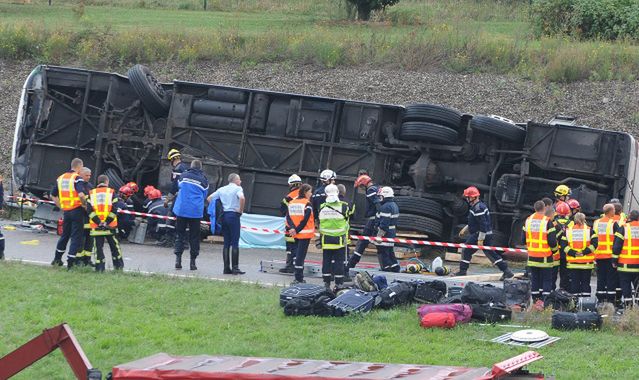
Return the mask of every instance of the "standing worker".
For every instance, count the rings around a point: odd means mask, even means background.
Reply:
[[[485,203],[480,200],[480,192],[476,187],[472,186],[464,189],[463,196],[470,206],[468,217],[468,224],[460,232],[460,236],[464,236],[467,230],[469,235],[464,243],[474,245],[487,246],[491,245],[493,236],[492,229],[492,224],[489,211]],[[511,271],[501,255],[495,251],[483,248],[482,250],[487,258],[504,273],[500,280],[511,278],[515,275]],[[473,255],[477,249],[469,248],[462,249],[462,259],[460,263],[459,271],[454,274],[456,276],[466,276]]]
[[[245,207],[245,198],[243,190],[241,186],[241,179],[238,173],[231,173],[228,177],[228,185],[222,187],[216,190],[208,199],[209,203],[220,200],[223,210],[221,218],[221,229],[224,239],[223,254],[224,274],[241,275],[246,273],[239,269],[239,242],[241,230],[241,225],[240,221]]]
[[[91,259],[93,252],[94,243],[90,233],[91,229],[89,225],[89,211],[85,212],[84,224],[83,243],[81,251],[76,254],[76,263],[87,266],[91,266],[92,264]],[[88,196],[90,192],[94,187],[90,182],[92,173],[91,169],[85,166],[80,171],[79,175],[82,177],[84,185],[84,194]]]
[[[623,297],[623,304],[624,308],[629,308],[633,306],[632,287],[632,283],[636,284],[639,277],[639,211],[634,210],[630,212],[628,219],[624,225],[619,228],[615,235],[615,239],[613,247],[613,266],[617,269]]]
[[[378,193],[381,199],[380,207],[377,213],[378,224],[376,237],[392,238],[396,238],[396,223],[400,211],[398,206],[394,199],[394,192],[392,188],[388,187],[382,187]],[[382,271],[395,272],[399,272],[401,268],[397,259],[394,253],[394,243],[381,241],[376,243],[378,250],[378,255]]]
[[[339,190],[336,185],[331,184],[327,186],[325,190],[327,197],[325,203],[320,206],[319,220],[320,222],[320,230],[323,253],[322,270],[322,276],[326,289],[330,290],[332,276],[334,277],[336,286],[341,286],[344,282],[344,265],[348,243],[349,221],[352,211],[348,203],[339,199]]]
[[[114,269],[123,269],[124,265],[121,249],[116,235],[118,226],[117,209],[114,205],[119,201],[113,189],[109,187],[109,180],[107,176],[103,174],[97,177],[98,182],[98,186],[90,191],[87,209],[89,214],[90,236],[95,248],[97,256],[95,270],[102,273],[105,269],[104,241],[107,241],[111,252],[113,265]]]
[[[614,220],[615,214],[615,209],[613,204],[605,204],[603,207],[604,216],[594,222],[593,228],[598,237],[598,246],[595,252],[595,259],[597,270],[597,286],[596,295],[600,303],[609,302],[614,304],[617,302],[616,291],[618,281],[616,270],[612,265],[612,259],[614,239],[619,227],[618,223]]]
[[[576,199],[572,198],[573,199],[570,199],[566,202],[570,208],[571,212],[571,219],[575,217],[573,216],[577,213],[581,212],[581,209],[580,204]]]
[[[571,278],[567,266],[567,259],[564,250],[559,248],[553,251],[553,262],[552,285],[552,290],[556,289],[557,280],[559,277],[559,287],[569,292],[572,288],[570,284]],[[571,219],[571,211],[569,205],[565,202],[558,202],[556,205],[556,213],[553,222],[558,243],[561,241],[568,227],[572,226],[574,223]]]
[[[287,234],[295,239],[295,244],[294,249],[295,255],[295,259],[294,263],[295,267],[295,279],[291,284],[305,283],[303,272],[304,272],[304,263],[310,241],[315,235],[315,221],[311,202],[312,190],[311,186],[307,184],[303,184],[300,189],[298,198],[294,199],[289,203],[287,215],[286,216]]]
[[[556,187],[554,191],[555,201],[555,209],[558,202],[567,202],[571,194],[571,190],[570,189],[567,185],[561,184]]]
[[[170,149],[167,155],[167,159],[170,161],[172,170],[171,175],[171,179],[172,185],[170,193],[173,197],[178,191],[178,181],[183,173],[189,169],[189,165],[181,161],[181,154],[179,150],[175,149]]]
[[[54,265],[63,266],[62,257],[65,251],[69,240],[71,241],[67,258],[67,264],[70,269],[75,263],[76,255],[82,248],[86,198],[84,183],[79,173],[83,166],[83,161],[79,158],[74,158],[71,162],[71,170],[63,174],[58,177],[54,186],[51,191],[51,197],[59,208],[63,210],[63,231],[57,243],[54,259],[51,264]]]
[[[528,255],[528,265],[531,277],[531,292],[533,301],[537,307],[542,308],[545,297],[550,294],[552,287],[553,250],[557,249],[557,242],[555,230],[552,220],[545,215],[545,205],[543,201],[537,201],[534,205],[535,213],[528,217],[523,225],[524,240],[527,247]]]
[[[325,202],[326,198],[325,187],[330,184],[335,184],[336,174],[335,172],[329,169],[324,169],[320,174],[320,184],[315,191],[312,196],[311,200],[314,213],[315,217],[318,215],[321,204]]]
[[[209,186],[208,181],[202,170],[202,162],[199,160],[193,160],[189,169],[182,173],[178,181],[178,189],[177,196],[174,204],[173,211],[176,217],[176,235],[175,248],[174,252],[176,256],[175,269],[182,269],[181,262],[186,236],[186,230],[189,229],[190,259],[190,270],[197,270],[196,259],[199,254],[200,246],[200,224],[204,211],[204,203],[207,196]]]
[[[615,209],[615,215],[613,219],[617,222],[619,226],[623,226],[627,219],[627,215],[623,212],[623,206],[621,202],[618,198],[614,198],[609,201],[609,203],[613,205]]]
[[[362,174],[355,180],[354,187],[361,192],[365,192],[366,198],[365,218],[366,220],[362,234],[365,236],[373,236],[377,230],[377,221],[376,216],[379,211],[380,205],[380,198],[378,195],[378,188],[373,182],[370,176],[366,174]],[[350,258],[348,264],[348,268],[354,268],[360,261],[363,253],[369,244],[369,240],[364,239],[358,241],[355,247],[353,254]]]
[[[299,196],[299,188],[302,184],[302,180],[297,174],[293,174],[288,178],[289,192],[282,200],[280,206],[280,212],[281,216],[286,216],[289,202]],[[294,259],[295,253],[293,252],[294,242],[294,238],[285,235],[286,253],[286,266],[278,271],[281,273],[294,273]]]
[[[591,297],[591,289],[590,282],[592,269],[594,268],[594,255],[598,242],[597,234],[586,225],[586,216],[582,213],[576,213],[574,219],[574,223],[567,227],[560,243],[567,261],[567,266],[570,276],[570,292],[577,297]]]

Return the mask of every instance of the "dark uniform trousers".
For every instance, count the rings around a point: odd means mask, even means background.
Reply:
[[[365,239],[362,239],[357,242],[355,249],[348,262],[348,268],[354,268],[358,264],[364,251],[369,245],[370,241]],[[363,236],[374,236],[377,230],[375,217],[372,217],[372,219],[369,218],[366,223],[362,232]],[[378,249],[378,256],[379,254],[379,247]],[[380,266],[382,265],[380,262]]]
[[[294,264],[295,268],[294,273],[296,281],[303,281],[304,275],[304,264],[308,249],[311,239],[295,239],[295,248],[294,246],[295,256]]]
[[[200,247],[200,218],[191,218],[177,217],[176,222],[176,238],[174,250],[176,255],[181,256],[184,250],[185,242],[187,238],[187,226],[188,228],[188,237],[190,248],[190,257],[193,259],[199,255]]]
[[[96,270],[101,271],[105,270],[105,264],[104,245],[105,239],[108,244],[111,252],[113,267],[116,269],[122,269],[124,265],[122,257],[122,252],[116,236],[116,231],[114,230],[107,231],[103,230],[97,230],[95,233],[105,232],[105,234],[95,235],[93,230],[92,233],[92,237],[96,254]]]
[[[596,296],[600,302],[605,302],[616,303],[619,301],[618,293],[622,293],[620,288],[618,274],[616,269],[612,267],[612,259],[596,259],[597,275],[597,285]]]
[[[237,212],[230,211],[226,211],[222,213],[221,224],[221,231],[223,235],[224,239],[224,248],[239,247],[239,242],[241,229],[240,220],[241,214]]]
[[[552,267],[542,267],[530,266],[529,268],[531,280],[531,292],[533,301],[544,300],[550,293],[552,289]]]
[[[73,264],[77,254],[82,249],[83,243],[85,215],[86,215],[85,211],[82,207],[78,207],[72,210],[66,211],[63,214],[63,231],[56,246],[56,259],[60,260],[66,249],[68,243],[70,243],[67,259]]]
[[[507,268],[507,265],[504,261],[502,256],[495,251],[489,250],[483,250],[484,254],[491,262],[494,265],[504,272]],[[477,250],[472,248],[464,248],[462,251],[462,259],[460,263],[460,270],[464,272],[469,268],[471,259],[473,255]],[[465,244],[477,245],[478,241],[479,233],[474,233],[467,237]],[[490,246],[492,243],[493,234],[486,234],[483,245]]]

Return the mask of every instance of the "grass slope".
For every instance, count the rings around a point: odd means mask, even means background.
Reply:
[[[69,323],[94,366],[106,372],[113,366],[160,352],[182,355],[215,354],[450,365],[482,367],[521,353],[526,350],[485,342],[512,329],[491,326],[467,325],[450,330],[424,330],[419,327],[414,306],[343,318],[285,317],[278,305],[279,289],[239,284],[112,273],[97,275],[89,271],[69,272],[62,270],[2,262],[0,268],[4,294],[0,301],[0,357],[28,340],[43,329],[64,322]],[[540,351],[546,358],[530,368],[562,379],[605,378],[632,378],[636,376],[636,358],[639,353],[636,336],[626,336],[607,329],[599,332],[550,332],[563,338],[557,343]],[[15,379],[71,379],[72,375],[61,354],[56,352],[18,375]]]

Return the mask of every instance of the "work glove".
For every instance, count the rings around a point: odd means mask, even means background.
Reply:
[[[484,245],[484,240],[478,240],[477,245],[482,246]]]
[[[464,238],[467,235],[468,231],[468,225],[466,225],[459,231],[458,235],[460,238]]]

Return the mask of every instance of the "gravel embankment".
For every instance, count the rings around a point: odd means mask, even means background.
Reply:
[[[536,120],[545,122],[557,113],[578,116],[578,123],[600,128],[629,132],[639,136],[639,81],[629,82],[583,82],[568,84],[546,84],[505,76],[482,74],[465,75],[440,72],[411,72],[391,69],[349,68],[328,69],[311,66],[296,66],[276,64],[262,65],[247,69],[236,65],[204,63],[189,65],[166,63],[157,63],[149,66],[162,81],[169,81],[173,79],[247,87],[394,104],[407,104],[417,102],[433,103],[446,105],[467,113],[480,114],[497,114],[516,121]],[[17,108],[22,84],[34,66],[34,62],[0,62],[0,126],[2,130],[0,137],[0,174],[7,176],[10,172],[10,158]]]

